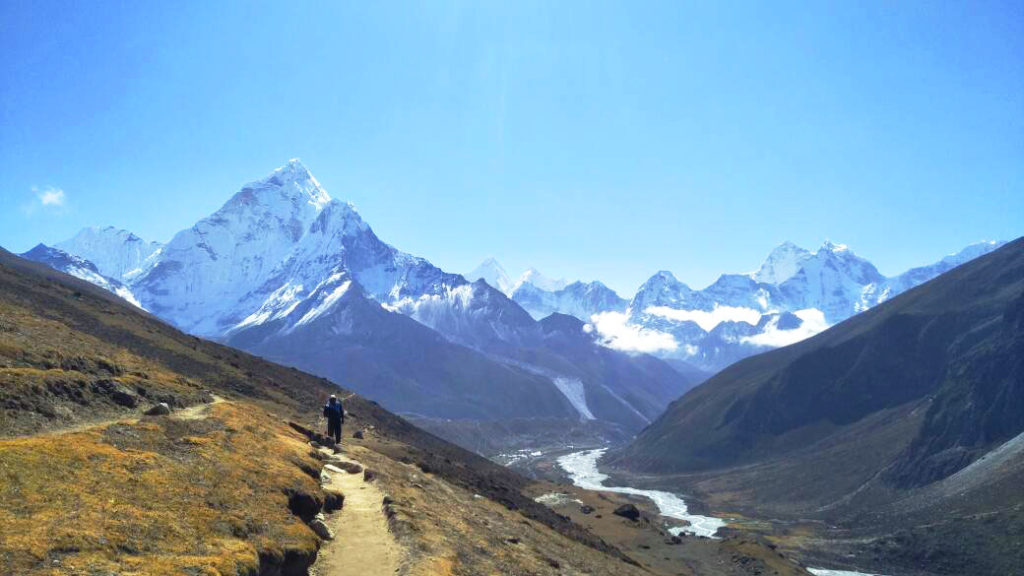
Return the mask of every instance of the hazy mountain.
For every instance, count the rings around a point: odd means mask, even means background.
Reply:
[[[577,281],[558,290],[552,291],[544,290],[531,283],[522,284],[512,292],[511,298],[526,310],[536,319],[541,319],[554,313],[567,314],[583,320],[588,320],[595,314],[612,311],[621,312],[625,311],[628,302],[602,283],[597,281],[586,283]]]
[[[139,274],[161,247],[159,243],[145,241],[129,231],[117,229],[111,226],[101,228],[95,227],[85,228],[73,237],[55,245],[55,247],[93,263],[100,274],[123,282],[132,276]]]
[[[490,286],[506,294],[510,294],[514,284],[503,267],[494,257],[485,259],[477,268],[463,276],[471,282],[482,279]]]

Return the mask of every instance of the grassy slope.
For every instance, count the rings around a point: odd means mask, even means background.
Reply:
[[[163,568],[203,565],[243,573],[257,563],[264,572],[276,562],[309,552],[315,541],[308,529],[289,514],[287,493],[308,487],[319,498],[307,475],[313,465],[301,435],[283,425],[285,418],[313,425],[319,405],[337,388],[329,382],[180,332],[91,285],[0,251],[0,439],[0,466],[4,490],[0,561],[6,572],[44,571],[71,572],[68,562],[110,569],[168,573]],[[458,489],[483,496],[507,510],[608,560],[619,553],[599,539],[523,494],[527,479],[416,428],[357,395],[346,401],[351,427],[373,428],[375,436],[388,439],[383,456],[416,466]],[[166,417],[133,422],[140,409],[160,400],[181,406],[200,401],[207,389],[230,400],[230,405],[216,407],[207,424],[178,425]],[[77,429],[110,418],[127,418],[126,423],[26,438],[27,434]],[[117,394],[137,396],[136,408],[117,400]],[[82,485],[93,489],[82,495]]]

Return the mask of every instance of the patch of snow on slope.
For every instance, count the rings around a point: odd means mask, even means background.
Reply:
[[[709,332],[722,322],[745,322],[753,326],[757,325],[761,317],[761,312],[750,308],[714,304],[712,311],[678,309],[665,306],[651,306],[644,310],[645,313],[677,321],[691,321],[697,324],[702,330]]]
[[[579,414],[582,420],[594,420],[595,418],[591,412],[586,402],[585,392],[583,384],[579,379],[561,377],[551,379],[557,388],[569,401]]]
[[[758,346],[779,347],[790,345],[820,333],[829,327],[824,314],[821,310],[811,308],[793,312],[801,321],[800,327],[788,330],[778,328],[778,317],[774,318],[768,322],[762,333],[742,338],[741,342]]]
[[[620,312],[606,312],[592,315],[591,322],[601,339],[602,344],[613,349],[629,352],[651,353],[672,351],[678,348],[678,344],[671,334],[629,323],[629,314]]]
[[[293,311],[303,300],[299,297],[304,287],[300,284],[296,285],[288,283],[283,285],[272,293],[260,308],[247,317],[234,328],[238,329],[255,325],[259,325],[271,320],[285,317]]]
[[[70,266],[65,269],[65,272],[75,277],[107,290],[127,301],[138,308],[142,307],[131,291],[122,285],[113,283],[103,276],[87,268],[79,266]]]
[[[302,318],[295,325],[301,325],[306,324],[314,320],[330,309],[347,291],[351,285],[351,279],[346,281],[335,287],[330,293],[323,297],[319,303],[304,314]],[[325,284],[338,280],[343,275],[339,273],[330,277]]]

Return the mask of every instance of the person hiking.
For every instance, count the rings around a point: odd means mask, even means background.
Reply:
[[[327,418],[328,429],[327,433],[328,437],[334,437],[335,441],[340,445],[342,424],[344,420],[344,411],[342,403],[336,396],[332,394],[329,399],[328,403],[324,405],[323,412],[323,416]]]

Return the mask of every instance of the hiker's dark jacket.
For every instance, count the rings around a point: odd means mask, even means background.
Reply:
[[[341,401],[339,400],[333,404],[329,402],[323,407],[323,416],[327,418],[330,421],[341,423],[344,419],[344,410]]]

